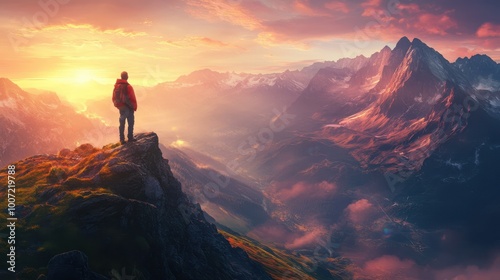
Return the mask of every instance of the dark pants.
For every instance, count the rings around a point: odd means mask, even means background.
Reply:
[[[129,140],[133,139],[134,121],[135,121],[133,109],[130,108],[126,106],[119,108],[120,113],[119,122],[119,129],[120,141],[124,141],[125,139],[124,135],[125,121],[127,121],[128,125],[128,140]]]

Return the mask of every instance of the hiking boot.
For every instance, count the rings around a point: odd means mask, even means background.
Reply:
[[[126,143],[125,140],[120,140],[120,144],[123,145]]]
[[[130,142],[134,142],[138,141],[134,138],[130,139],[128,139],[129,144]]]

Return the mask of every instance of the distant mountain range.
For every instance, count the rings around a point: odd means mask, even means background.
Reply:
[[[387,47],[371,56],[357,71],[353,68],[324,68],[318,71],[304,91],[290,107],[289,112],[298,116],[296,122],[286,130],[297,135],[309,134],[316,139],[321,138],[349,151],[352,156],[366,169],[384,170],[409,169],[418,170],[424,161],[438,146],[464,129],[471,112],[480,108],[494,118],[499,118],[500,105],[495,85],[500,79],[498,73],[500,65],[494,62],[486,56],[474,56],[470,59],[459,59],[454,63],[449,63],[436,51],[417,39],[411,42],[405,37],[400,40],[392,51]],[[394,158],[406,158],[412,161],[412,168],[401,166]],[[289,140],[290,134],[285,134],[285,141]],[[490,86],[486,88],[484,81],[488,81]]]
[[[414,260],[422,264],[429,264],[430,258],[436,260],[433,270],[459,264],[481,264],[500,250],[500,229],[490,223],[500,217],[496,202],[500,197],[496,182],[500,180],[498,173],[494,170],[500,157],[500,95],[498,89],[500,65],[484,55],[478,55],[451,63],[440,54],[420,40],[403,37],[392,50],[386,47],[371,56],[317,64],[293,73],[311,76],[305,88],[279,105],[287,108],[286,113],[294,116],[293,120],[284,130],[274,134],[269,143],[255,142],[253,158],[248,135],[257,137],[262,128],[268,127],[269,115],[241,139],[221,136],[227,149],[235,151],[235,158],[248,173],[260,180],[260,188],[269,202],[267,210],[270,216],[277,217],[290,229],[297,232],[321,230],[328,232],[327,237],[341,254],[359,250],[368,252],[365,257],[357,260],[359,264],[377,256],[390,255]],[[226,92],[223,98],[231,100],[231,93],[239,92],[238,83],[228,84],[230,74],[220,74],[212,86]],[[182,77],[184,85],[197,81],[200,89],[204,83],[197,75]],[[266,111],[255,109],[255,113],[239,111],[244,116],[251,118]],[[268,79],[259,84],[252,84],[254,88],[273,86]],[[450,235],[457,236],[453,248],[444,240]],[[233,105],[225,118],[230,118],[240,106]],[[425,269],[420,268],[420,277],[431,277]],[[296,84],[299,79],[290,75],[289,85]],[[280,93],[265,92],[271,100]],[[254,101],[265,105],[266,97]],[[313,243],[303,243],[304,248],[314,247]],[[242,79],[240,86],[249,84]],[[232,121],[219,120],[227,125]],[[464,257],[450,257],[450,253]]]
[[[357,70],[332,68],[321,69],[289,109],[287,113],[297,115],[291,125],[275,137],[271,145],[247,166],[267,180],[266,197],[272,201],[283,202],[276,212],[286,213],[297,223],[312,227],[320,225],[331,230],[330,238],[343,251],[362,250],[378,256],[390,254],[424,263],[435,257],[436,268],[459,263],[481,263],[500,250],[499,245],[500,228],[490,223],[500,217],[496,201],[500,198],[498,188],[499,174],[494,170],[500,157],[500,124],[497,82],[499,65],[485,56],[476,56],[450,63],[437,52],[418,39],[410,40],[402,38],[393,50],[384,49],[370,58],[373,62]],[[452,249],[438,240],[446,234],[460,236]],[[451,253],[465,257],[449,257]]]

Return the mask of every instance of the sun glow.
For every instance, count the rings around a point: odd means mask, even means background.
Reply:
[[[80,84],[84,84],[89,82],[93,80],[95,80],[96,77],[92,71],[88,69],[78,69],[80,70],[76,70],[73,78],[76,83]]]
[[[171,147],[172,146],[176,148],[179,148],[188,146],[187,142],[183,140],[179,139],[171,143]]]

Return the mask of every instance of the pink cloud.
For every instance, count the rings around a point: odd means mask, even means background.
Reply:
[[[413,4],[415,3],[408,4],[398,3],[397,6],[398,9],[402,11],[406,11],[412,13],[420,13],[421,11],[421,10],[418,4]]]
[[[188,11],[192,16],[210,21],[223,21],[228,22],[234,25],[240,26],[249,30],[261,29],[261,23],[257,16],[243,6],[232,1],[218,0],[190,0],[186,2],[189,6]]]
[[[498,46],[500,46],[500,37],[496,37],[498,38],[491,38],[485,39],[479,43],[486,51],[493,50],[498,50]]]
[[[266,224],[257,227],[251,230],[247,235],[258,240],[264,240],[264,241],[278,244],[283,245],[289,242],[292,242],[293,239],[297,238],[297,235],[293,233],[284,226],[271,221],[264,223]]]
[[[346,208],[346,210],[349,218],[352,222],[357,224],[361,223],[365,221],[373,214],[373,209],[374,211],[373,205],[366,199],[361,199],[351,204]]]
[[[480,268],[474,265],[470,265],[465,267],[453,267],[438,271],[435,272],[435,279],[440,279],[473,280],[485,280],[498,279],[500,274],[500,257],[497,257],[491,266],[487,268]]]
[[[430,34],[437,35],[446,35],[450,29],[458,27],[458,23],[447,14],[437,15],[426,13],[418,16],[418,21],[415,25],[417,28]]]
[[[476,32],[476,36],[480,38],[493,37],[500,37],[500,25],[491,23],[488,22],[481,25]]]
[[[293,232],[283,225],[270,220],[264,224],[253,229],[247,233],[247,236],[262,241],[279,245],[291,250],[307,247],[314,246],[318,243],[318,239],[325,235],[326,232],[323,228],[315,226],[308,226],[308,231],[297,232]]]
[[[296,0],[293,2],[293,6],[294,10],[300,14],[310,16],[321,16],[326,14],[322,11],[318,11],[311,7],[309,1],[305,0]]]
[[[267,21],[264,24],[264,32],[272,35],[273,42],[278,43],[284,43],[297,42],[303,40],[326,38],[338,36],[342,38],[357,31],[354,27],[358,24],[356,18],[350,17],[343,18],[336,16],[300,16],[302,17],[289,18]]]
[[[304,16],[317,17],[330,17],[337,12],[340,12],[346,14],[350,12],[348,5],[344,2],[336,0],[325,3],[320,6],[316,6],[311,4],[310,0],[295,0],[292,6],[294,11]]]
[[[317,239],[323,234],[323,232],[319,230],[313,230],[313,231],[305,233],[305,234],[297,238],[286,244],[285,243],[285,247],[288,249],[296,249],[306,247],[313,244],[317,243]]]
[[[248,236],[265,242],[272,243],[282,246],[288,249],[294,249],[303,248],[308,246],[313,245],[317,242],[318,238],[325,234],[325,230],[320,227],[314,226],[308,227],[308,231],[304,232],[294,232],[292,231],[282,224],[273,221],[269,221],[253,229],[247,233]]]
[[[452,62],[457,58],[460,57],[470,57],[478,53],[477,50],[478,49],[473,49],[465,47],[458,47],[456,48],[455,48],[445,52],[442,52],[444,57],[449,57]]]
[[[500,44],[500,37],[494,38],[474,39],[469,40],[458,38],[452,38],[445,40],[427,40],[426,43],[433,47],[437,50],[447,59],[451,62],[455,61],[459,57],[470,57],[476,54],[486,54],[496,61],[500,61],[500,50],[497,48]]]
[[[332,1],[327,3],[323,6],[326,8],[333,11],[339,11],[346,14],[350,12],[350,10],[346,3],[344,2],[336,1]]]
[[[403,260],[395,256],[385,255],[378,258],[369,261],[365,263],[364,268],[365,273],[373,278],[372,279],[418,279],[420,279],[416,277],[418,274],[418,268],[416,264],[413,260]]]
[[[361,5],[364,9],[362,16],[363,16],[367,17],[376,15],[381,12],[381,7],[382,1],[380,0],[367,0],[367,1],[361,4]]]
[[[201,40],[200,41],[206,44],[215,46],[220,47],[224,47],[228,46],[228,44],[220,41],[219,40],[215,40],[207,37],[203,37],[199,39]]]
[[[279,186],[275,196],[280,200],[287,201],[297,198],[312,197],[322,197],[328,194],[334,193],[337,189],[336,185],[333,184],[326,181],[321,182],[312,184],[304,182],[299,182],[289,187],[286,185]]]
[[[479,267],[476,265],[463,265],[452,266],[441,269],[434,269],[428,266],[419,266],[414,260],[408,259],[404,259],[391,255],[382,255],[366,262],[360,266],[361,270],[355,272],[356,278],[363,279],[403,279],[407,280],[420,279],[439,279],[462,280],[488,280],[497,279],[500,274],[500,257],[493,258],[491,265],[484,267]]]
[[[361,5],[365,8],[361,16],[372,17],[383,26],[383,30],[381,37],[392,40],[391,36],[401,37],[403,35],[410,35],[421,37],[428,35],[437,36],[448,35],[459,27],[457,21],[452,17],[453,9],[438,13],[430,9],[425,9],[421,5],[414,3],[397,3],[394,10],[384,6],[382,1],[376,0],[369,0]]]

